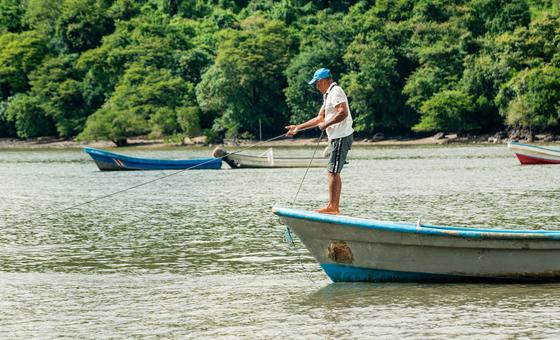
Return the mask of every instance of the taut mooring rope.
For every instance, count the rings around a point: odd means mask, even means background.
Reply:
[[[136,188],[179,174],[185,171],[190,170],[208,163],[215,161],[215,159],[212,159],[195,165],[188,168],[182,169],[172,173],[164,175],[148,181],[123,189],[86,201],[79,203],[73,205],[68,207],[56,210],[46,213],[38,215],[32,219],[28,219],[27,221],[31,221],[38,218],[43,218],[51,216],[56,214],[60,214],[72,209],[73,209],[98,201]],[[239,153],[260,145],[279,139],[286,136],[286,134],[282,134],[275,137],[254,144],[247,147],[234,152],[228,153],[222,156],[214,158],[222,159],[230,155]]]

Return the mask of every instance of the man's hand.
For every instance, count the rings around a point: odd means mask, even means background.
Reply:
[[[322,122],[318,124],[318,128],[322,131],[323,131],[328,127],[326,123],[327,122],[322,121],[324,122]]]
[[[298,125],[290,125],[285,127],[288,131],[286,134],[286,135],[291,137],[297,134],[299,130],[297,126]]]

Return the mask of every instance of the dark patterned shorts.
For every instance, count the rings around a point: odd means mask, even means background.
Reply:
[[[328,171],[332,173],[340,173],[346,161],[347,156],[348,152],[351,148],[353,141],[353,134],[349,134],[351,135],[344,137],[330,140],[330,156],[328,166]]]

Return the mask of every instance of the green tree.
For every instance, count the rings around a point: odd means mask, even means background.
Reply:
[[[415,21],[426,22],[432,21],[439,22],[443,22],[447,21],[452,14],[451,11],[458,5],[464,1],[458,0],[453,1],[437,0],[420,0],[416,1],[412,10],[412,14]]]
[[[28,3],[25,14],[23,18],[25,25],[38,32],[42,33],[49,41],[49,47],[53,50],[58,51],[63,45],[59,42],[53,40],[55,35],[56,27],[56,23],[61,12],[62,5],[62,1],[58,0],[28,0]]]
[[[265,131],[279,131],[287,120],[287,108],[282,90],[287,82],[283,73],[291,56],[293,48],[289,33],[283,23],[276,21],[267,22],[261,18],[248,18],[242,24],[243,29],[239,31],[229,31],[225,33],[215,63],[208,72],[204,74],[202,80],[197,89],[198,102],[203,110],[218,110],[224,112],[219,123],[233,135],[240,133],[247,132],[258,135],[260,119]],[[215,90],[221,87],[220,91]]]
[[[128,65],[138,62],[158,68],[163,68],[171,70],[188,82],[199,83],[202,73],[212,62],[214,58],[205,42],[196,41],[198,27],[190,20],[179,18],[172,19],[158,11],[137,17],[129,21],[118,22],[115,32],[105,37],[101,46],[82,53],[77,63],[78,67],[85,73],[84,81],[84,97],[90,107],[99,108],[111,94],[122,77]]]
[[[470,116],[474,109],[471,97],[463,92],[454,90],[447,90],[438,93],[422,104],[421,109],[422,115],[420,123],[413,127],[413,131],[424,131],[429,132],[444,131],[463,132],[473,130],[478,128],[477,124],[473,120]]]
[[[196,130],[197,117],[193,117],[192,112],[185,112],[194,104],[194,87],[179,77],[175,76],[168,69],[159,69],[139,63],[135,63],[128,68],[123,78],[116,88],[112,96],[101,108],[88,118],[84,131],[80,134],[79,138],[88,140],[97,139],[107,139],[112,140],[118,145],[123,145],[128,137],[149,133],[151,137],[181,133],[181,128],[188,129],[187,133],[191,133]]]
[[[484,31],[496,35],[501,34],[508,31],[512,31],[521,26],[527,26],[531,19],[529,7],[527,0],[472,0],[470,4],[477,21],[473,22],[475,26],[484,27]]]
[[[496,99],[501,114],[506,117],[507,123],[511,125],[526,128],[553,129],[557,130],[560,122],[560,68],[549,66],[545,66],[520,72],[502,87]]]
[[[37,97],[29,96],[25,94],[19,94],[9,100],[6,112],[7,121],[14,123],[18,137],[23,138],[29,138],[43,136],[51,136],[55,134],[55,128],[54,123],[51,117],[49,117],[43,109],[40,101]]]
[[[322,95],[312,86],[308,85],[308,81],[312,78],[313,73],[319,68],[325,67],[329,69],[337,81],[347,72],[347,66],[343,59],[347,49],[353,38],[352,29],[352,24],[360,19],[355,18],[355,13],[346,18],[342,13],[331,14],[326,11],[321,11],[312,16],[305,17],[306,20],[297,24],[302,26],[298,36],[300,44],[300,52],[292,58],[285,72],[288,84],[284,91],[287,103],[292,113],[290,122],[297,123],[307,120],[317,115],[322,101]],[[333,26],[333,22],[340,23]]]
[[[81,80],[84,75],[75,67],[76,55],[61,55],[47,60],[29,76],[32,87],[29,95],[37,99],[46,115],[52,118],[56,125],[58,135],[64,137],[71,137],[77,135],[83,128],[88,115],[92,113],[90,108],[86,103],[83,97],[83,88]]]
[[[3,100],[17,93],[26,91],[29,87],[28,75],[38,67],[47,53],[46,42],[42,35],[34,31],[19,33],[6,33],[0,36],[0,95]]]
[[[397,60],[392,50],[388,47],[375,42],[368,42],[368,38],[361,40],[359,36],[349,47],[345,59],[350,68],[349,72],[342,78],[341,82],[347,90],[348,95],[352,98],[352,109],[355,113],[355,125],[356,131],[361,132],[373,133],[376,129],[393,130],[401,130],[409,128],[415,119],[405,107],[398,84],[399,76],[396,69]]]
[[[413,10],[415,2],[414,0],[379,0],[375,1],[375,5],[374,10],[376,15],[381,18],[395,22],[405,21],[411,18],[413,14]]]
[[[498,92],[501,84],[507,82],[511,76],[508,68],[503,66],[499,61],[494,60],[490,55],[484,53],[477,56],[472,55],[465,58],[465,69],[459,87],[472,96],[475,104],[475,109],[473,116],[482,130],[488,131],[498,129],[502,126],[503,120],[494,101],[494,99]]]
[[[25,12],[25,1],[17,0],[0,0],[0,35],[3,31],[16,32],[20,32],[23,28],[23,16]]]
[[[449,75],[444,71],[437,67],[433,66],[424,66],[417,69],[408,79],[403,89],[403,93],[408,96],[407,104],[415,110],[420,112],[420,108],[424,102],[430,98],[436,93],[442,90],[448,90],[454,82],[458,80],[455,75]]]
[[[81,52],[95,47],[99,45],[103,36],[114,31],[113,19],[109,16],[107,0],[64,0],[62,4],[61,12],[56,22],[56,30],[60,40],[66,45],[70,52]]]
[[[123,111],[117,112],[109,101],[103,107],[96,111],[93,115],[89,116],[84,130],[78,136],[78,140],[111,140],[118,146],[123,146],[127,145],[127,138],[133,136],[141,135],[149,131],[148,124],[146,120],[132,112]]]
[[[0,137],[17,137],[16,129],[14,123],[8,120],[7,111],[8,105],[8,101],[6,100],[4,101],[0,101]]]

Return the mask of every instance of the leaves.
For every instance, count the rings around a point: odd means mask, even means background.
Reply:
[[[518,0],[389,0],[369,1],[279,0],[0,0],[0,135],[27,137],[49,134],[65,137],[108,138],[120,143],[128,137],[143,133],[153,137],[196,135],[202,131],[213,138],[218,136],[257,135],[261,124],[265,136],[280,133],[287,122],[299,123],[315,116],[322,102],[322,95],[307,83],[316,69],[327,66],[346,91],[358,133],[429,131],[440,129],[463,131],[493,131],[507,124],[559,131],[557,101],[557,70],[560,66],[560,7],[556,1]]]
[[[427,131],[431,132],[440,131],[456,131],[460,132],[472,130],[477,128],[476,122],[472,121],[469,116],[474,110],[474,106],[472,102],[472,98],[468,95],[460,91],[452,90],[447,90],[438,93],[421,105],[421,112],[423,113],[421,121],[412,128],[416,131]]]
[[[499,106],[501,114],[505,116],[508,124],[515,126],[534,128],[556,128],[560,123],[560,68],[549,66],[544,66],[538,68],[522,71],[515,76],[501,88],[496,100]]]

